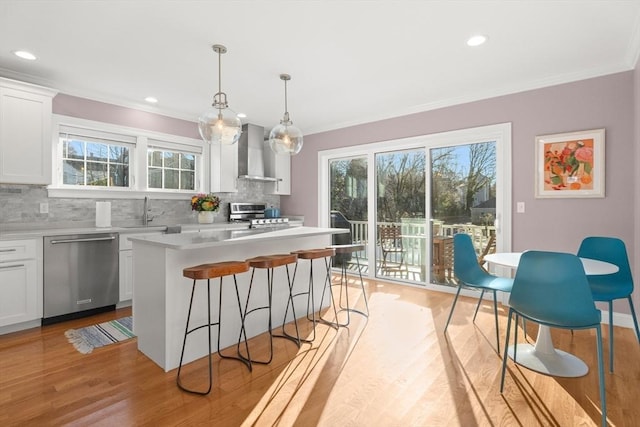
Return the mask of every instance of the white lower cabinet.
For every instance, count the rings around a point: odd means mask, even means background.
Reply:
[[[120,234],[119,245],[119,298],[120,302],[128,301],[132,300],[133,294],[133,267],[132,244],[129,238],[132,237],[139,237],[162,234],[162,232],[156,232],[152,233],[142,233]]]
[[[41,271],[42,257],[42,242],[35,239],[30,240],[0,241],[0,327],[31,321],[38,320],[42,317],[42,274],[37,273]]]
[[[131,300],[133,296],[133,285],[132,250],[121,250],[119,254],[119,302]]]

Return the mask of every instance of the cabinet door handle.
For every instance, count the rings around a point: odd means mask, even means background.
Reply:
[[[23,264],[18,264],[14,265],[0,265],[0,269],[4,269],[15,268],[25,267],[25,265]]]
[[[0,252],[14,252],[18,249],[12,248],[8,249],[0,249]]]

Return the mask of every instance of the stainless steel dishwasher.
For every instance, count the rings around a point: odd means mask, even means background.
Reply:
[[[81,234],[44,237],[44,304],[43,325],[115,308],[119,298],[119,235],[115,233],[102,233],[98,234]]]

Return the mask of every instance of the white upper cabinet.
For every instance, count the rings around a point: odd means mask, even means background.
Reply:
[[[269,182],[265,184],[265,191],[270,194],[281,195],[290,195],[291,193],[290,174],[291,166],[291,156],[288,154],[275,154],[270,148],[268,141],[265,141],[264,148],[265,176],[267,177],[276,178],[277,181],[273,182]]]
[[[238,174],[238,144],[229,145],[212,143],[210,147],[210,191],[215,193],[222,192],[238,192],[237,184]]]
[[[51,129],[52,107],[52,98],[56,95],[55,91],[37,86],[0,78],[0,183],[37,184],[51,184],[51,164],[52,142]]]

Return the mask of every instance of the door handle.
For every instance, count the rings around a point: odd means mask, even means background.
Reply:
[[[50,243],[53,244],[71,243],[82,242],[106,241],[116,240],[114,236],[108,236],[110,237],[94,238],[70,239],[55,240],[51,240]]]
[[[0,265],[0,269],[18,268],[26,266],[23,264],[17,264],[15,265]]]

